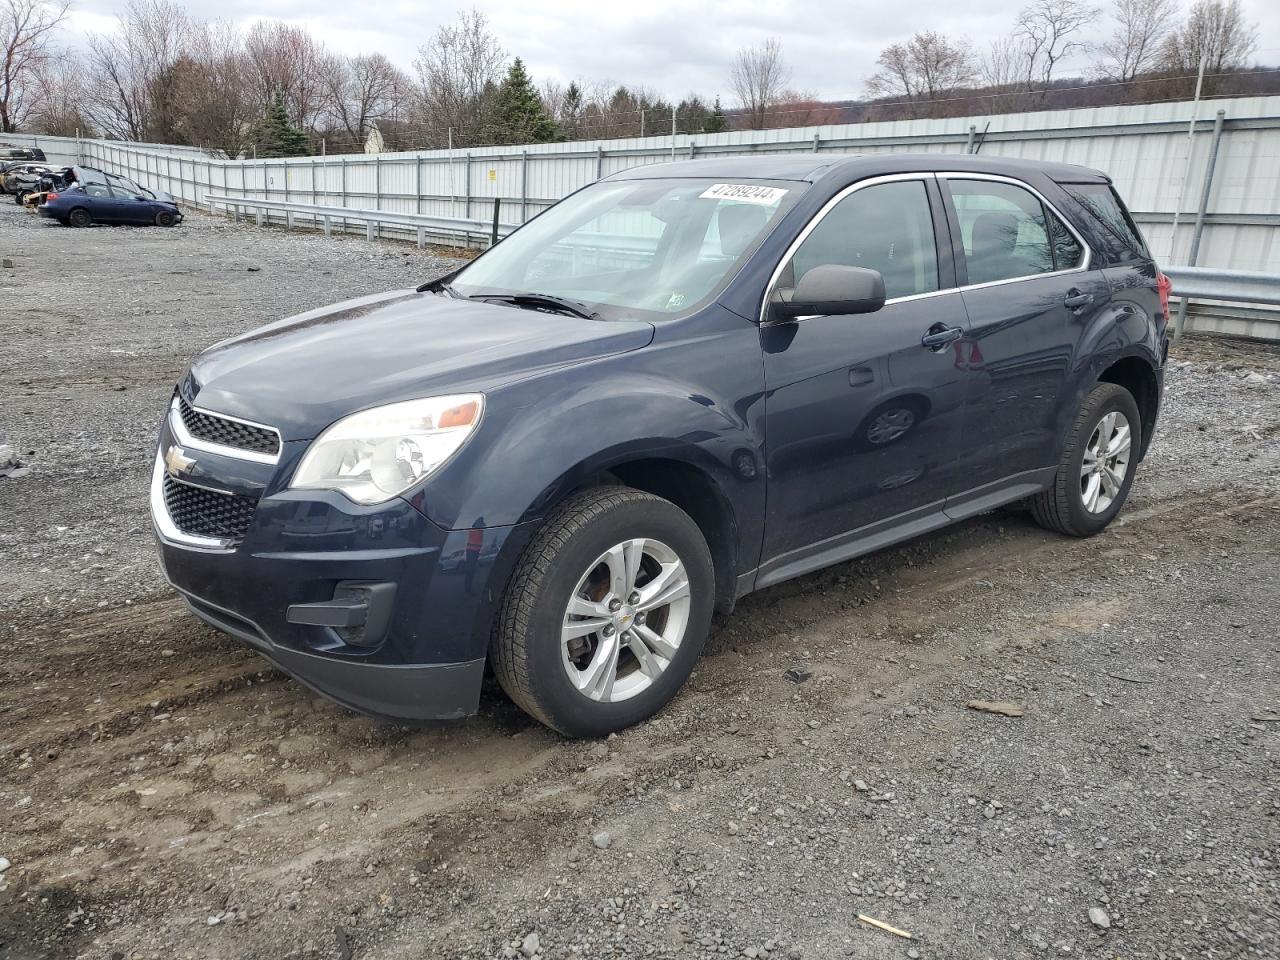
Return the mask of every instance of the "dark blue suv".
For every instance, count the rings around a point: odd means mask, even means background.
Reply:
[[[398,719],[459,717],[475,711],[486,662],[509,695],[534,717],[571,736],[599,736],[652,716],[679,690],[702,651],[714,610],[728,613],[743,594],[1024,499],[1039,523],[1074,537],[1099,533],[1120,511],[1157,421],[1167,340],[1167,286],[1106,175],[1081,167],[973,157],[888,155],[861,158],[783,157],[712,159],[639,167],[578,191],[445,279],[305,313],[218,344],[198,357],[176,389],[159,438],[150,499],[166,575],[200,618],[256,647],[285,672],[355,710]]]

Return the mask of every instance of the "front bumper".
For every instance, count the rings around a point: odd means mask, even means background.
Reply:
[[[279,669],[311,689],[349,709],[383,719],[404,720],[454,719],[475,714],[485,665],[485,658],[455,663],[420,665],[394,665],[343,661],[336,658],[302,652],[273,643],[255,624],[230,611],[221,609],[184,592],[179,589],[188,608],[205,623],[250,645]]]
[[[184,446],[173,421],[165,422],[153,474],[151,508],[164,574],[199,618],[252,646],[279,668],[320,693],[354,710],[394,720],[444,719],[469,715],[477,709],[490,628],[513,562],[532,525],[452,531],[438,527],[404,499],[370,507],[361,506],[332,491],[287,489],[287,481],[307,445],[303,442],[284,443],[277,463],[251,461],[204,446]],[[240,540],[193,536],[176,527],[162,492],[166,476],[194,487],[257,497],[251,522]],[[355,636],[329,614],[347,604],[353,584],[386,605],[358,620],[368,633]]]

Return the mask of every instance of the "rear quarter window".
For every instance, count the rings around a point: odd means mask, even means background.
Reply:
[[[1104,247],[1107,261],[1112,264],[1151,259],[1146,242],[1120,197],[1110,184],[1102,183],[1084,184],[1061,184],[1062,188],[1088,212],[1102,229],[1091,231],[1097,233]]]

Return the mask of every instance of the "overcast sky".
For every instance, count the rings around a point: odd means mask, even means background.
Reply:
[[[978,49],[1010,30],[1018,0],[919,0],[913,3],[876,2],[842,3],[837,0],[685,0],[552,0],[548,5],[519,0],[486,0],[477,4],[510,54],[522,56],[539,84],[547,78],[600,80],[647,86],[676,99],[689,91],[733,101],[727,75],[735,50],[771,36],[779,37],[792,72],[791,86],[829,100],[861,96],[880,49],[917,31],[931,29],[966,38]],[[354,3],[349,0],[275,0],[269,7],[272,17],[304,25],[331,49],[347,54],[380,51],[409,71],[418,46],[466,4],[426,4],[416,0],[384,0],[378,3]],[[1280,64],[1280,4],[1274,0],[1242,0],[1247,13],[1260,26],[1259,61]],[[110,30],[127,0],[75,0],[70,25],[71,35]],[[200,18],[230,18],[245,25],[263,17],[262,0],[192,0],[181,5]]]

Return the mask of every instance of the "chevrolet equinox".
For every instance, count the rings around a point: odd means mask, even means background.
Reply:
[[[568,736],[600,736],[651,717],[678,692],[702,652],[714,611],[728,613],[743,595],[1018,500],[1048,529],[1083,538],[1103,530],[1121,509],[1157,422],[1167,349],[1168,285],[1107,176],[1079,166],[940,154],[709,159],[637,167],[578,190],[460,269],[418,288],[371,295],[292,317],[217,344],[197,357],[176,388],[160,433],[149,499],[166,577],[200,618],[252,646],[297,680],[355,710],[397,720],[459,717],[475,712],[487,663],[512,700],[534,717]]]

